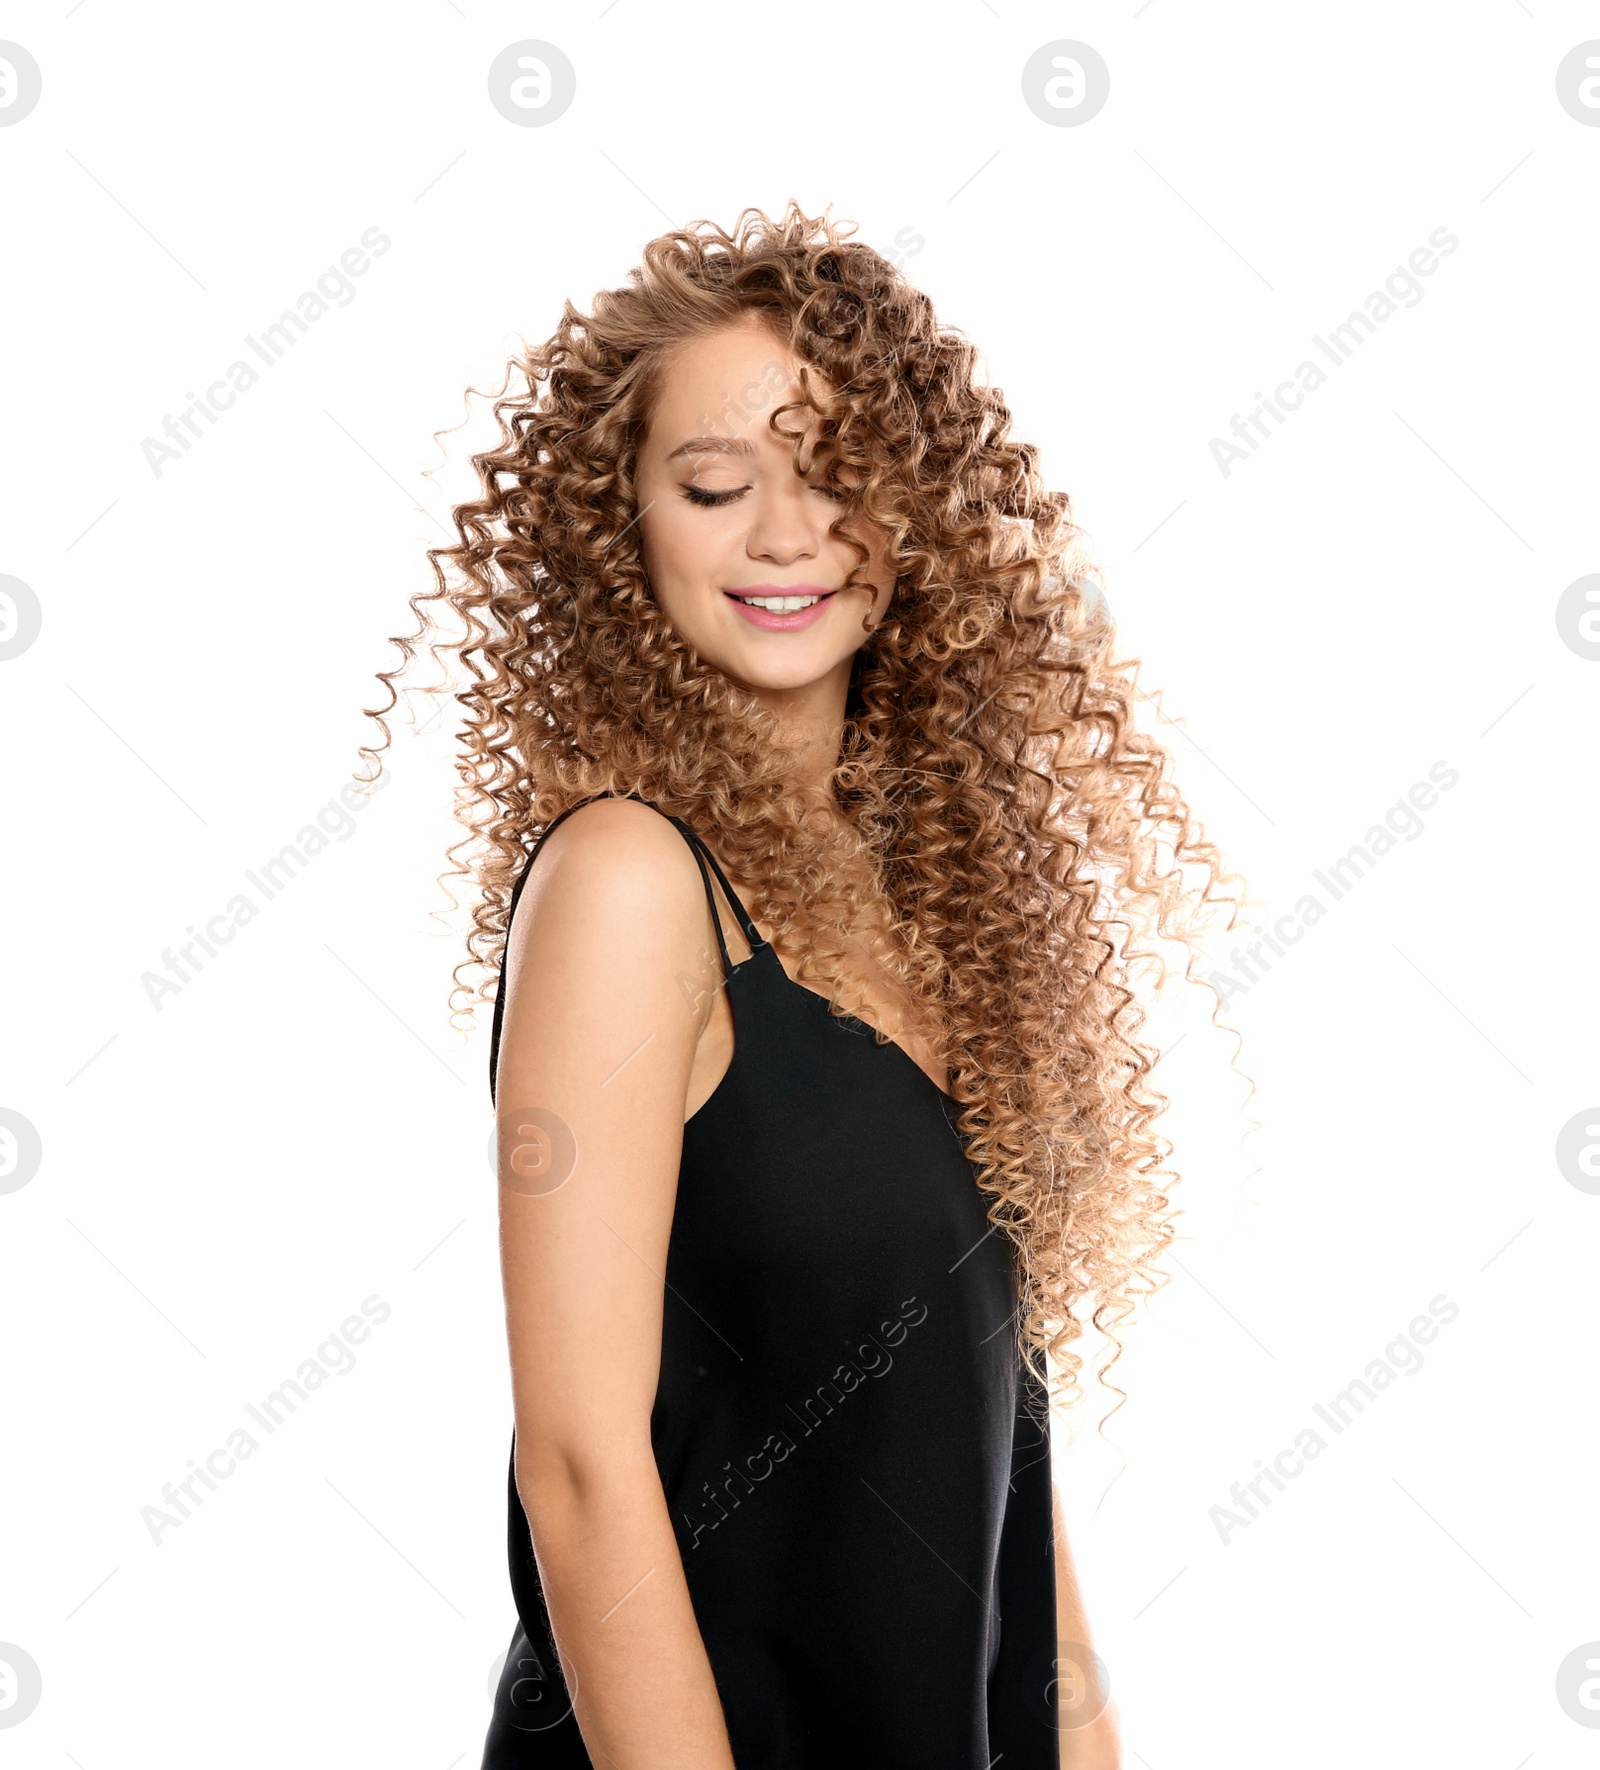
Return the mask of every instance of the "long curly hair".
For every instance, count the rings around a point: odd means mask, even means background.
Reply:
[[[482,494],[454,508],[455,543],[427,551],[436,585],[409,598],[417,624],[372,716],[382,729],[419,640],[458,655],[472,679],[459,689],[457,816],[470,833],[448,849],[451,871],[475,887],[467,957],[456,966],[450,1007],[468,1016],[499,987],[511,893],[532,842],[562,810],[595,793],[630,792],[686,820],[715,850],[778,950],[839,1014],[857,1009],[841,966],[846,933],[900,983],[948,1067],[978,1185],[1019,1252],[1018,1348],[1061,1408],[1078,1401],[1085,1312],[1121,1356],[1118,1326],[1169,1277],[1155,1263],[1175,1232],[1162,1164],[1171,1147],[1151,1129],[1167,1099],[1148,1084],[1156,1054],[1137,1039],[1146,1016],[1131,984],[1160,941],[1183,940],[1192,982],[1196,917],[1228,874],[1171,781],[1169,752],[1135,727],[1136,662],[1113,662],[1114,627],[1066,495],[1042,485],[1034,446],[1014,439],[1003,393],[980,382],[975,349],[893,265],[830,216],[809,217],[791,200],[779,220],[747,208],[731,233],[706,221],[652,239],[625,286],[599,293],[587,314],[567,302],[553,337],[512,362],[492,404],[500,438],[472,460]],[[771,710],[700,657],[667,623],[647,579],[637,524],[635,468],[657,386],[676,346],[754,315],[800,365],[801,400],[773,408],[767,422],[822,467],[840,503],[835,534],[858,517],[883,528],[896,579],[887,614],[856,655],[832,792],[839,814],[824,818],[791,787],[793,755]]]

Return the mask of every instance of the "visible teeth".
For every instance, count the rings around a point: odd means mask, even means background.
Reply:
[[[749,606],[753,606],[777,612],[793,612],[811,605],[822,599],[816,595],[797,595],[776,597],[738,597],[737,599]]]

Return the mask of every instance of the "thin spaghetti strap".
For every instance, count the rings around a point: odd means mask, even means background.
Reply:
[[[697,833],[679,818],[670,818],[687,837],[701,865],[703,876],[707,862],[714,873],[748,943],[753,951],[767,944],[733,888],[709,847]],[[720,918],[718,918],[719,938],[720,934]],[[709,894],[710,886],[708,879],[707,888]]]
[[[695,860],[702,878],[715,935],[722,962],[722,975],[725,981],[732,976],[735,967],[729,953],[716,903],[711,877],[699,846],[693,838],[692,833],[685,831],[689,839],[690,850]]]

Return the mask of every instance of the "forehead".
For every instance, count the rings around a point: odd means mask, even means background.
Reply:
[[[753,318],[688,339],[674,348],[665,359],[656,386],[649,427],[649,441],[676,454],[686,442],[704,443],[709,437],[740,443],[783,447],[766,422],[774,407],[801,398],[795,355],[769,324]],[[785,430],[800,429],[799,412],[784,418]],[[826,387],[826,380],[812,369],[813,386]]]

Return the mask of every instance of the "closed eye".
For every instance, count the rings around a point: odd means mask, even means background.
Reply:
[[[740,498],[751,488],[747,485],[740,487],[715,491],[692,484],[684,484],[681,489],[686,500],[699,507],[718,507],[728,505]],[[831,487],[819,480],[811,484],[809,489],[834,502],[845,502],[847,494],[841,489]]]
[[[732,502],[749,490],[748,486],[719,491],[712,491],[688,483],[681,488],[687,500],[693,504],[705,507],[721,506]]]

